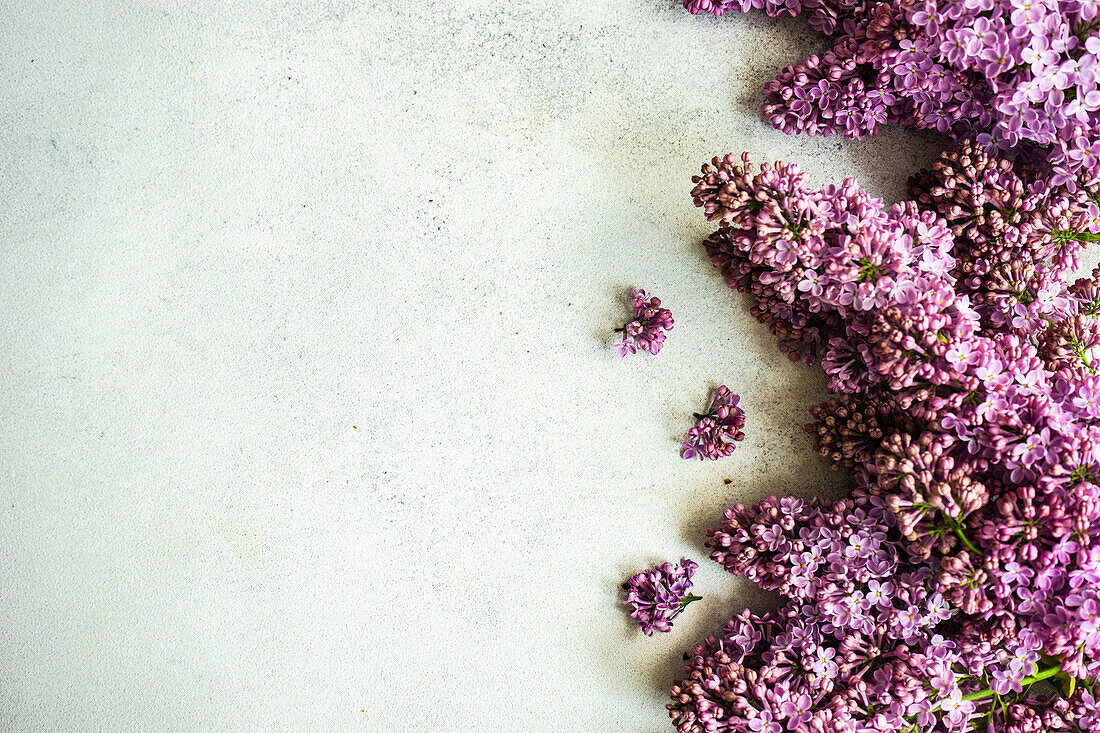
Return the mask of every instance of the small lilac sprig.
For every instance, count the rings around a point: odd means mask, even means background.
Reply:
[[[735,443],[744,440],[745,413],[738,405],[740,398],[723,385],[716,390],[709,410],[706,414],[694,413],[694,417],[698,420],[697,424],[689,430],[687,440],[682,443],[682,458],[687,459],[695,458],[715,460],[732,454],[736,447]]]
[[[691,603],[702,597],[687,594],[692,585],[692,576],[699,565],[690,560],[682,559],[680,564],[664,563],[633,576],[622,585],[627,592],[627,599],[623,602],[632,608],[631,617],[636,619],[646,635],[652,636],[654,631],[669,632],[672,627],[672,621]]]
[[[623,335],[612,343],[612,347],[618,350],[620,357],[635,353],[640,350],[655,354],[660,352],[666,337],[665,332],[672,330],[674,323],[671,312],[666,308],[661,307],[660,299],[648,295],[644,290],[631,288],[630,293],[633,320],[614,331]]]

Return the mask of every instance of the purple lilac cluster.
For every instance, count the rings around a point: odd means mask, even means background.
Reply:
[[[1014,151],[1040,163],[1056,184],[1095,180],[1100,169],[1100,4],[1092,0],[773,0],[683,0],[689,12],[721,14],[760,8],[772,16],[806,13],[815,29],[834,36],[833,49],[790,66],[765,86],[765,112],[775,127],[786,132],[840,134],[854,138],[873,134],[880,125],[891,122],[935,130],[955,138],[974,137],[990,151]]]
[[[680,732],[1053,731],[1100,733],[1097,681],[1100,676],[1100,528],[1100,442],[1100,272],[1066,286],[1062,279],[1079,264],[1079,251],[1100,232],[1100,190],[1083,178],[1059,183],[1023,172],[970,139],[911,181],[911,200],[887,208],[849,179],[838,187],[811,188],[797,166],[778,163],[754,170],[747,156],[716,158],[695,178],[694,201],[721,228],[705,242],[711,259],[732,286],[753,295],[753,314],[768,324],[790,356],[823,366],[835,397],[814,410],[815,423],[808,427],[822,455],[855,475],[855,498],[834,504],[773,499],[727,512],[723,527],[707,532],[713,559],[790,599],[783,611],[764,618],[743,615],[698,648],[672,692],[671,714]]]
[[[689,604],[701,598],[688,593],[692,585],[692,577],[698,565],[690,560],[681,560],[681,564],[665,563],[633,576],[622,585],[627,594],[625,602],[632,610],[630,616],[636,619],[646,635],[653,635],[654,631],[667,632],[672,629],[672,621]]]
[[[1041,658],[1030,639],[1017,639],[1002,628],[984,629],[957,618],[958,613],[936,589],[931,568],[900,536],[895,517],[880,498],[858,490],[854,499],[837,502],[772,497],[749,509],[739,504],[726,512],[724,526],[707,531],[713,558],[735,573],[746,575],[765,588],[781,591],[790,600],[780,611],[760,617],[744,612],[729,622],[720,636],[708,638],[686,657],[685,678],[672,687],[669,711],[679,731],[825,732],[968,731],[992,722],[1000,730],[1029,730],[1019,723],[1035,715],[1054,731],[1091,731],[1100,720],[1100,712],[1087,689],[1077,701],[1048,695],[1014,696],[1041,680],[1065,675],[1057,666],[1036,669]]]
[[[665,333],[673,328],[674,323],[670,310],[662,307],[660,299],[648,295],[644,290],[631,288],[630,293],[630,302],[633,313],[633,319],[623,327],[615,330],[620,335],[611,346],[619,351],[620,356],[636,353],[640,350],[656,355],[662,347],[666,337]]]
[[[695,413],[696,425],[690,429],[686,440],[682,444],[682,458],[687,459],[695,458],[715,460],[732,454],[736,447],[736,442],[744,440],[745,413],[739,406],[740,396],[733,393],[724,385],[715,390],[709,411],[705,414]]]

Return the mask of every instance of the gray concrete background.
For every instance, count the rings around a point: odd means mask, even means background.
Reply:
[[[782,66],[825,46],[802,22],[751,17],[696,18],[669,2],[396,3],[379,1],[18,3],[0,4],[0,729],[16,730],[666,731],[665,699],[681,653],[743,606],[770,602],[704,559],[701,531],[729,504],[777,492],[837,494],[845,485],[814,457],[801,427],[823,388],[818,371],[790,363],[708,264],[698,244],[709,228],[689,201],[690,177],[711,155],[751,148],[761,159],[796,159],[822,184],[853,174],[890,201],[902,196],[904,177],[935,157],[934,139],[895,128],[867,142],[782,136],[759,118],[759,87]],[[645,639],[618,608],[617,583],[650,563],[687,556],[703,562],[696,587],[704,595],[667,636]],[[733,457],[711,465],[681,461],[676,446],[710,387],[723,382],[744,396],[749,438]],[[677,324],[661,356],[618,359],[603,342],[626,314],[617,297],[631,284],[653,290],[673,311]]]

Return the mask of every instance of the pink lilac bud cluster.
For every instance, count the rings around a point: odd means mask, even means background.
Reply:
[[[687,440],[682,443],[682,458],[687,459],[695,458],[715,460],[732,454],[736,447],[736,442],[744,440],[745,413],[739,406],[740,396],[733,393],[724,385],[715,390],[709,411],[705,414],[695,413],[696,425],[689,430]]]
[[[640,350],[656,355],[663,346],[667,332],[673,328],[674,323],[670,310],[662,307],[660,299],[648,295],[644,290],[631,288],[630,293],[630,302],[633,313],[633,319],[615,332],[621,335],[615,339],[611,346],[622,356],[636,353]]]
[[[856,476],[856,497],[836,504],[769,499],[752,508],[734,507],[707,537],[716,562],[788,597],[789,605],[775,616],[735,618],[725,635],[700,644],[672,695],[671,713],[681,733],[704,731],[1056,731],[1100,733],[1096,680],[1100,678],[1100,368],[1100,275],[1064,285],[1082,247],[1100,234],[1100,191],[1083,179],[1055,185],[988,155],[977,142],[966,141],[911,182],[912,199],[888,208],[847,179],[840,187],[812,188],[796,166],[777,163],[754,170],[747,156],[715,158],[695,180],[694,201],[721,228],[705,242],[710,258],[732,286],[753,295],[753,314],[769,325],[791,357],[822,365],[836,397],[816,408],[810,430],[822,455]],[[812,657],[828,647],[839,670],[826,684]]]
[[[1018,152],[1042,162],[1056,184],[1095,180],[1100,171],[1100,4],[1091,0],[701,0],[683,0],[689,12],[718,14],[761,8],[770,16],[807,14],[813,27],[834,37],[833,49],[790,66],[763,88],[767,99],[763,109],[775,127],[784,131],[865,137],[889,122],[936,130],[954,137],[974,136],[989,150]]]
[[[692,577],[699,565],[690,560],[681,560],[681,564],[665,563],[634,575],[622,585],[628,596],[624,602],[631,610],[630,616],[636,619],[645,634],[651,636],[655,631],[668,632],[672,627],[672,621],[689,604],[701,598],[687,593],[692,586]]]
[[[953,151],[943,154],[931,170],[920,173],[911,183],[911,194],[921,209],[931,210],[943,217],[957,243],[954,250],[958,259],[954,272],[956,292],[970,298],[975,308],[984,315],[986,327],[1034,336],[1052,317],[1065,315],[1072,302],[1063,295],[1065,273],[1079,266],[1079,253],[1088,241],[1093,241],[1100,222],[1096,185],[1056,186],[1017,171],[1010,161],[991,157],[974,141],[964,140]]]

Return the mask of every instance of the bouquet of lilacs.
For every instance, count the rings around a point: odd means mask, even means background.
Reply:
[[[1044,165],[1056,184],[1071,185],[1080,180],[1093,181],[1100,172],[1100,2],[1095,0],[682,0],[689,12],[718,14],[761,8],[770,16],[807,14],[812,27],[834,38],[833,49],[787,67],[765,87],[765,111],[774,126],[787,132],[837,133],[854,138],[866,136],[888,121],[938,131],[954,138],[973,137],[989,151],[1009,151]]]
[[[1100,414],[1100,274],[1065,285],[1084,245],[1100,234],[1100,191],[1080,169],[1066,181],[988,155],[983,144],[968,138],[911,182],[911,200],[888,207],[848,179],[838,187],[811,188],[797,166],[779,163],[754,169],[747,156],[716,158],[695,179],[694,200],[720,228],[705,243],[711,259],[730,285],[752,295],[754,315],[769,325],[785,352],[824,369],[835,397],[813,410],[815,446],[832,464],[855,474],[854,497],[838,502],[770,498],[753,507],[734,506],[707,536],[713,560],[788,599],[780,610],[761,617],[744,612],[686,656],[685,677],[674,685],[669,711],[679,731],[755,733],[1100,732],[1100,523]]]

